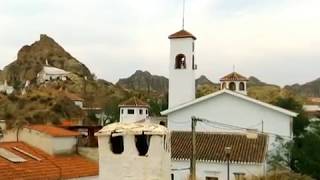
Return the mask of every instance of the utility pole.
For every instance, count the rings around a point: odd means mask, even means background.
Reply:
[[[191,119],[192,121],[191,125],[192,133],[192,152],[190,162],[190,170],[191,180],[196,180],[196,124],[199,119],[197,119],[197,118],[193,116]]]

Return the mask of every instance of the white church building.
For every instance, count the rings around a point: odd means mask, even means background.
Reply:
[[[44,66],[42,70],[37,74],[37,81],[39,84],[42,83],[49,81],[57,80],[61,80],[63,81],[67,80],[67,75],[68,77],[69,72],[65,71],[65,70],[50,66],[46,65],[47,66]]]
[[[201,151],[197,158],[199,163],[197,167],[198,179],[209,180],[226,179],[226,163],[225,154],[221,149],[231,146],[230,158],[231,164],[230,174],[242,175],[262,175],[265,169],[266,153],[270,148],[275,139],[275,135],[279,135],[290,139],[292,136],[292,124],[293,118],[298,114],[260,101],[247,96],[247,78],[235,72],[232,73],[220,79],[221,83],[221,90],[203,97],[196,99],[195,76],[195,71],[197,67],[195,64],[195,43],[196,37],[184,29],[169,36],[170,42],[169,84],[169,108],[160,114],[167,116],[167,122],[169,130],[172,131],[172,165],[173,169],[178,169],[189,167],[189,160],[191,147],[190,144],[191,120],[192,116],[204,119],[212,123],[203,123],[199,122],[196,127],[197,135],[203,141],[199,144]],[[265,132],[254,139],[245,138],[247,134],[243,129],[257,130],[255,131]],[[184,179],[189,175],[189,171],[172,171],[173,178],[180,180]],[[241,160],[236,156],[243,153],[248,154]],[[231,180],[236,177],[231,175]],[[257,148],[253,152],[253,148]]]

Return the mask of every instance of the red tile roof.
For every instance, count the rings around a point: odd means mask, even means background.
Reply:
[[[73,101],[84,101],[84,99],[80,97],[76,94],[68,92],[66,92],[64,93],[66,97]]]
[[[249,80],[245,77],[236,72],[233,72],[221,78],[220,81],[247,81]]]
[[[40,150],[32,147],[24,143],[20,142],[8,142],[4,143],[0,143],[0,147],[5,149],[27,160],[26,162],[16,163],[11,162],[8,160],[0,157],[0,179],[11,180],[21,179],[25,180],[29,180],[42,179],[49,180],[66,179],[83,177],[92,176],[98,176],[98,164],[92,161],[78,155],[62,156],[51,156]],[[16,147],[36,157],[42,159],[39,161],[34,159],[12,148]]]
[[[75,136],[79,136],[80,134],[79,132],[67,130],[62,128],[57,127],[49,125],[32,125],[25,127],[27,128],[44,133],[45,133],[54,137],[64,137]]]
[[[172,34],[168,37],[169,39],[184,38],[194,38],[192,39],[196,40],[196,37],[189,32],[185,30],[181,30],[177,32],[173,34]]]
[[[149,108],[149,104],[148,104],[145,102],[135,97],[133,97],[119,104],[119,107],[145,107]]]
[[[243,134],[231,134],[221,133],[197,132],[196,137],[196,145],[197,159],[199,160],[210,161],[223,162],[227,161],[227,157],[225,151],[225,147],[230,147],[232,148],[230,156],[230,160],[234,162],[241,163],[262,163],[265,159],[267,148],[267,135],[258,135],[258,139],[249,139]],[[171,135],[171,139],[172,159],[185,160],[190,158],[192,150],[192,132],[177,131],[173,131]]]

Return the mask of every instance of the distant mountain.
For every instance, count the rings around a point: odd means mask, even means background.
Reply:
[[[208,79],[205,75],[201,75],[197,80],[196,78],[196,86],[198,87],[202,85],[214,85],[214,83]]]
[[[299,84],[294,84],[289,86],[285,86],[285,90],[286,89],[290,90],[302,96],[309,97],[320,97],[320,78],[319,78],[312,81],[301,85]]]
[[[153,75],[147,71],[144,71],[138,70],[128,78],[125,78],[121,79],[115,84],[121,87],[126,89],[140,91],[151,92],[155,92],[163,94],[168,92],[168,86],[169,82],[167,78],[163,76]]]
[[[16,60],[4,68],[2,73],[2,80],[5,79],[10,83],[24,82],[27,80],[34,80],[36,77],[38,72],[42,69],[43,65],[46,65],[46,61],[52,66],[63,69],[83,77],[83,76],[87,76],[88,79],[92,79],[91,73],[87,67],[72,56],[67,52],[54,40],[50,37],[42,34],[39,40],[30,45],[26,45],[21,48],[18,53]]]

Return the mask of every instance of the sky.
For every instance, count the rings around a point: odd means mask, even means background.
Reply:
[[[16,59],[18,50],[24,45],[30,44],[39,39],[40,34],[46,34],[54,39],[76,58],[90,68],[98,77],[115,83],[119,78],[127,77],[138,69],[147,70],[154,74],[168,76],[169,54],[169,35],[181,29],[182,15],[182,0],[71,0],[0,0],[0,69]],[[196,64],[198,65],[197,76],[204,74],[211,80],[217,82],[219,78],[231,72],[234,64],[236,71],[246,76],[254,76],[266,82],[282,85],[308,82],[320,77],[320,0],[186,0],[185,19],[185,29],[197,36],[195,54]]]

